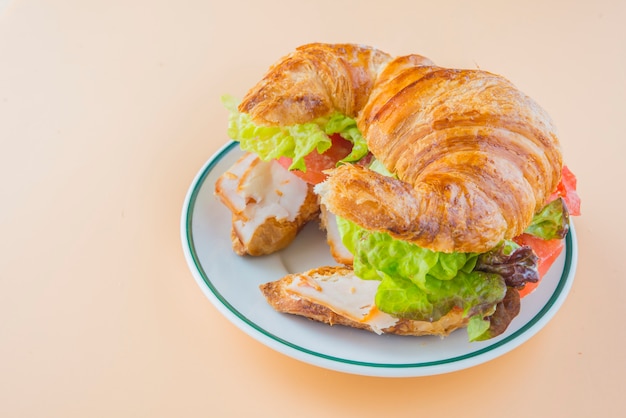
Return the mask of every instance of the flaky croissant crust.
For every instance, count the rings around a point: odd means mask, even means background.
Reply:
[[[398,178],[387,177],[362,167],[343,165],[333,170],[327,180],[316,188],[323,204],[332,212],[368,229],[387,232],[393,236],[436,251],[484,252],[503,240],[521,234],[559,182],[562,164],[559,142],[549,116],[538,104],[503,77],[485,71],[440,68],[423,56],[413,55],[394,58],[373,48],[353,45],[310,44],[299,48],[273,66],[261,82],[248,93],[240,106],[241,111],[249,113],[257,123],[275,125],[303,123],[336,111],[355,117],[373,155]]]

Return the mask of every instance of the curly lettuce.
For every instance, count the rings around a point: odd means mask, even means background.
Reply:
[[[529,246],[521,246],[512,241],[503,241],[490,251],[480,254],[476,263],[475,270],[490,273],[494,273],[504,277],[507,286],[517,288],[523,288],[525,284],[530,282],[534,283],[539,281],[539,274],[537,269],[538,257]]]
[[[470,341],[493,337],[504,331],[513,317],[510,303],[504,303],[506,295],[512,291],[511,298],[518,294],[515,288],[536,277],[536,261],[528,247],[522,247],[513,242],[505,241],[488,253],[445,253],[432,251],[408,242],[395,239],[388,234],[381,232],[368,231],[345,219],[338,217],[337,221],[344,245],[354,256],[353,268],[357,276],[366,280],[380,280],[380,284],[375,297],[376,306],[382,311],[394,316],[416,320],[436,321],[453,309],[461,309],[466,317],[470,318],[468,333]]]
[[[530,224],[524,232],[545,240],[558,239],[564,239],[569,230],[569,212],[564,199],[560,197],[548,204],[534,216]]]
[[[237,100],[230,96],[222,96],[222,103],[229,112],[229,122],[227,132],[230,138],[239,142],[242,149],[256,154],[265,161],[286,157],[293,161],[288,169],[306,172],[304,157],[314,150],[321,154],[330,148],[332,144],[329,135],[338,134],[353,144],[352,152],[339,162],[341,163],[358,161],[369,152],[366,142],[358,128],[354,119],[336,112],[326,117],[319,118],[307,123],[287,126],[265,126],[254,123],[250,115],[237,111]]]
[[[484,341],[495,337],[503,333],[508,327],[511,321],[519,314],[521,302],[519,293],[514,288],[509,287],[502,301],[497,304],[492,314],[483,318],[481,315],[475,315],[471,317],[468,323],[467,330],[469,341]]]

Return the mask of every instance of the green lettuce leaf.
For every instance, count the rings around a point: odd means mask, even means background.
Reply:
[[[545,240],[556,239],[564,239],[569,230],[569,213],[563,197],[559,197],[544,207],[539,213],[535,214],[531,223],[524,232]]]
[[[356,162],[365,156],[369,151],[367,144],[356,124],[356,120],[336,112],[331,115],[325,125],[324,130],[327,135],[330,135],[338,133],[345,139],[351,142],[353,146],[351,153],[339,162],[344,163]]]
[[[468,316],[491,311],[496,304],[502,300],[506,292],[506,285],[502,275],[474,270],[479,255],[472,253],[445,253],[435,252],[404,241],[394,239],[386,233],[368,231],[349,221],[339,217],[337,221],[344,245],[354,256],[353,267],[356,275],[364,279],[381,280],[374,302],[380,310],[395,316],[418,320],[435,321],[454,308],[462,309]]]
[[[467,328],[468,338],[470,342],[475,341],[482,341],[493,338],[503,333],[508,327],[511,322],[519,313],[521,305],[519,293],[515,288],[509,287],[502,301],[497,304],[494,312],[490,315],[485,317],[481,314],[474,315],[469,320]]]
[[[395,174],[390,172],[378,159],[374,159],[369,165],[368,168],[371,170],[388,177],[399,178]]]
[[[337,133],[347,140],[353,143],[353,150],[340,162],[352,162],[357,161],[369,152],[365,140],[358,129],[354,119],[338,113],[334,113],[327,117],[319,118],[307,123],[287,126],[264,126],[255,124],[248,114],[239,112],[237,108],[237,100],[230,96],[222,96],[222,103],[229,112],[228,136],[240,143],[240,147],[244,150],[256,153],[263,160],[277,159],[281,157],[287,157],[293,160],[289,170],[297,169],[305,172],[307,168],[303,158],[314,150],[321,154],[330,148],[332,144],[329,135]]]
[[[521,246],[511,241],[503,241],[493,249],[485,253],[479,255],[474,271],[479,271],[500,276],[504,281],[507,287],[506,293],[502,301],[498,302],[493,313],[488,314],[480,313],[471,316],[467,329],[469,341],[480,341],[493,338],[503,333],[520,310],[520,297],[517,289],[522,288],[529,282],[537,282],[539,278],[537,263],[538,258],[529,246]]]
[[[483,315],[475,315],[470,318],[467,327],[468,339],[470,342],[477,341],[481,341],[489,339],[489,335],[490,322],[488,318],[487,319],[483,318]]]
[[[394,316],[416,320],[429,321],[436,321],[453,309],[461,309],[467,317],[473,314],[482,316],[491,311],[496,304],[502,300],[506,291],[506,286],[499,275],[480,272],[474,272],[466,273],[460,270],[452,280],[440,280],[427,274],[423,287],[414,286],[408,278],[388,276],[381,281],[375,299],[376,306],[381,310]]]
[[[519,245],[511,241],[504,241],[491,250],[483,254],[469,253],[438,253],[401,240],[397,240],[385,233],[369,231],[339,216],[337,222],[344,246],[354,255],[353,267],[357,276],[363,279],[380,281],[375,300],[376,306],[382,311],[397,317],[419,320],[436,321],[453,309],[461,309],[469,320],[467,331],[470,342],[492,338],[504,332],[512,320],[519,312],[520,302],[517,288],[538,279],[537,258],[529,247]]]

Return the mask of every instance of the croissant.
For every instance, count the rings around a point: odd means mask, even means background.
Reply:
[[[386,53],[369,47],[346,44],[329,45],[316,43],[303,46],[279,61],[244,98],[238,109],[260,124],[283,126],[305,122],[336,112],[355,117],[371,152],[395,177],[386,176],[363,167],[348,164],[332,169],[326,181],[315,187],[321,203],[332,212],[369,230],[386,232],[395,238],[414,243],[424,248],[442,252],[485,252],[502,240],[520,235],[559,183],[562,166],[562,159],[559,142],[549,116],[538,104],[503,77],[482,70],[461,70],[438,67],[427,58],[415,54],[393,58]]]

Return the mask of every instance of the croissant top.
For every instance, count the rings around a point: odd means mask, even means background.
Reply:
[[[316,187],[322,203],[332,212],[356,223],[367,229],[386,232],[395,237],[435,251],[452,252],[485,252],[504,239],[509,239],[523,232],[558,184],[562,166],[560,147],[551,118],[538,104],[503,77],[481,70],[454,69],[438,67],[427,58],[417,55],[395,57],[370,47],[346,44],[310,44],[300,47],[271,67],[263,79],[246,95],[239,108],[260,124],[285,126],[308,121],[337,111],[355,118],[372,154],[397,178],[389,177],[359,166],[346,164],[332,170],[327,180]]]

